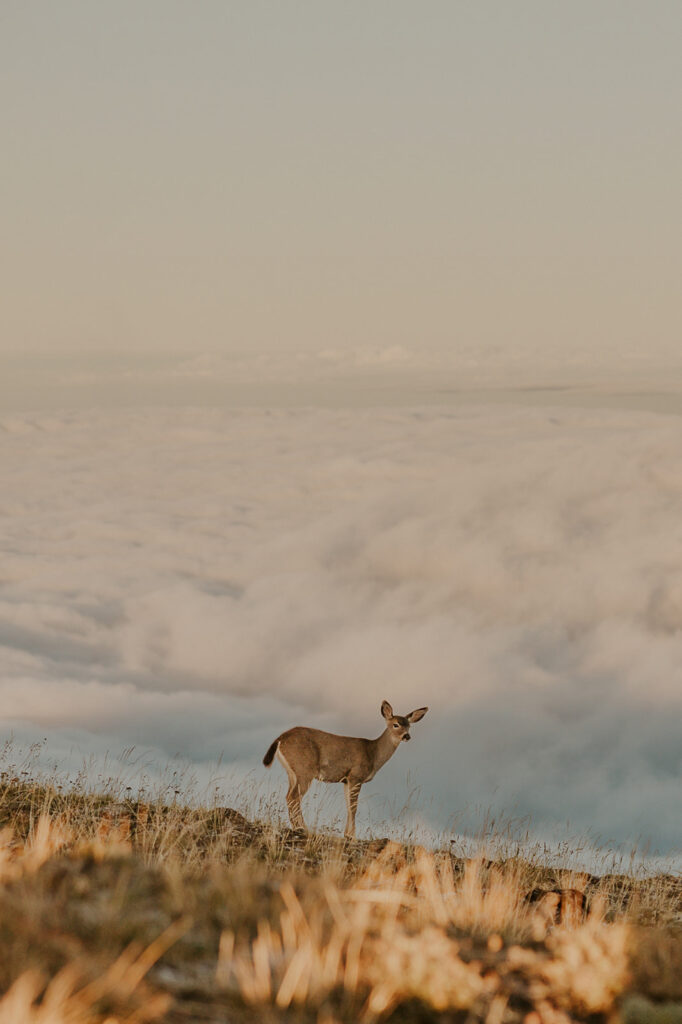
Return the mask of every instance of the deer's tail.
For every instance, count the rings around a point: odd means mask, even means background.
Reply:
[[[277,750],[280,741],[280,737],[276,738],[268,749],[263,759],[263,763],[266,767],[270,766],[273,760]]]

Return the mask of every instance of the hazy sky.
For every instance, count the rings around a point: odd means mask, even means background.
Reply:
[[[622,841],[642,834],[664,849],[678,846],[682,799],[679,725],[682,640],[682,341],[680,306],[682,215],[682,3],[649,1],[301,2],[0,0],[0,100],[3,206],[0,240],[0,686],[3,732],[29,742],[47,736],[49,753],[68,762],[134,745],[158,765],[178,752],[203,768],[217,758],[282,793],[283,779],[262,769],[261,756],[275,735],[299,721],[336,731],[378,734],[383,697],[402,712],[426,703],[433,711],[371,791],[399,805],[414,782],[434,823],[480,807],[528,815],[540,829],[562,820]]]
[[[595,362],[644,357],[662,365],[680,359],[682,100],[682,6],[676,0],[559,2],[286,2],[31,2],[4,0],[0,14],[0,99],[2,114],[4,204],[0,285],[0,352],[173,352],[193,349],[222,352],[382,350],[492,353],[501,366],[526,358],[561,362],[577,352]]]

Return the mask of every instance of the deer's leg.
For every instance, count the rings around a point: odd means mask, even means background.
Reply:
[[[290,783],[286,798],[287,805],[292,826],[295,829],[304,829],[306,828],[302,812],[301,803],[301,798],[305,795],[312,781],[306,778],[297,777],[292,772],[292,777],[290,777]]]
[[[355,820],[359,793],[362,783],[350,779],[345,782],[345,792],[347,807],[347,821],[345,831],[345,836],[349,838],[355,838]]]
[[[280,746],[277,751],[277,756],[287,773],[289,787],[286,797],[287,806],[292,828],[297,829],[305,829],[305,824],[302,813],[301,804],[301,798],[307,791],[312,781],[302,775],[298,775],[291,766]]]
[[[301,796],[297,781],[291,782],[286,797],[286,801],[292,828],[296,829],[300,828],[305,830],[305,824],[302,813],[301,804]]]

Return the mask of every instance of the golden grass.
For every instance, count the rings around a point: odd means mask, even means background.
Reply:
[[[495,860],[482,847],[473,858],[386,840],[347,842],[337,836],[297,833],[265,821],[251,822],[235,811],[120,799],[114,796],[64,790],[14,778],[0,785],[0,1024],[133,1024],[145,1021],[309,1021],[318,1024],[409,1020],[496,1024],[566,1024],[569,1020],[638,1021],[679,1021],[682,996],[682,881],[676,876],[595,875],[516,856]]]
[[[628,925],[604,923],[601,913],[590,915],[575,928],[555,928],[539,947],[534,912],[512,880],[494,868],[483,883],[480,862],[469,862],[458,880],[449,861],[419,849],[412,861],[395,868],[401,852],[392,843],[350,887],[327,884],[323,897],[307,915],[289,882],[280,887],[284,908],[275,929],[261,921],[255,939],[238,941],[232,931],[222,935],[217,974],[219,983],[229,987],[233,980],[245,1001],[254,1005],[273,1004],[284,1011],[293,1003],[322,1009],[335,993],[342,1004],[352,1005],[359,1021],[371,1022],[416,999],[436,1011],[466,1010],[479,1020],[502,1019],[512,998],[552,1011],[557,1020],[563,1010],[581,1017],[610,1012],[629,981]]]

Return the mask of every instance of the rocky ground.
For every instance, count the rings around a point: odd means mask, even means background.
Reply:
[[[383,839],[350,842],[331,835],[310,835],[247,819],[230,808],[198,809],[123,801],[7,780],[0,786],[0,934],[0,1024],[54,1024],[157,1020],[168,1022],[295,1021],[329,1024],[356,1021],[484,1021],[488,1024],[565,1024],[569,1021],[682,1022],[682,879],[674,876],[589,875],[521,860],[463,859],[446,850],[432,851]]]

